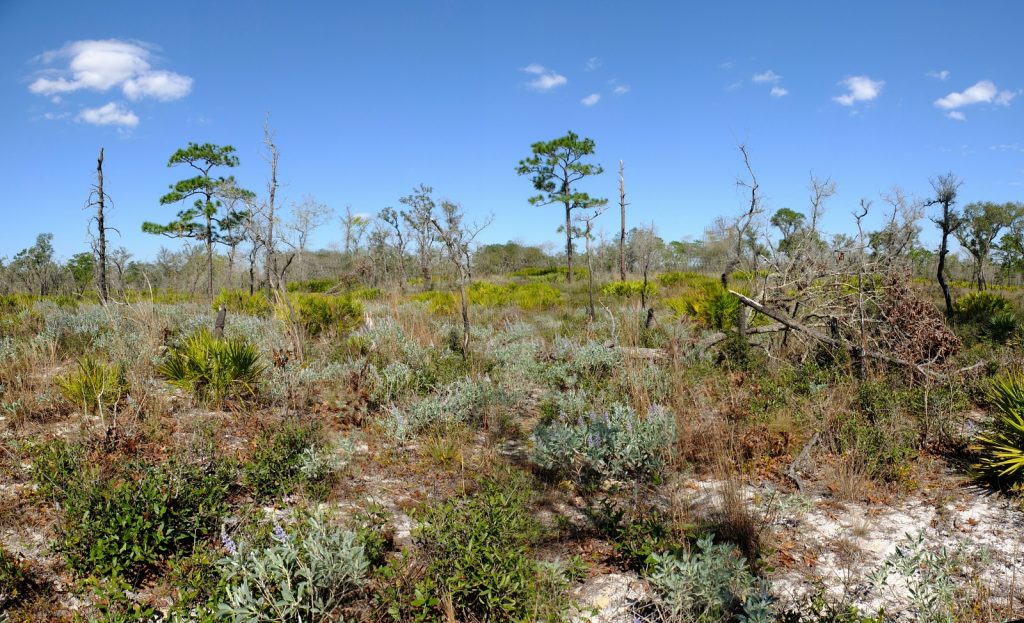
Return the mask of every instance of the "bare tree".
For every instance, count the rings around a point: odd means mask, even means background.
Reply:
[[[463,325],[462,348],[462,358],[468,357],[471,330],[467,289],[471,275],[471,261],[470,246],[478,234],[491,223],[492,217],[488,218],[483,224],[468,226],[463,223],[464,215],[461,207],[456,203],[445,200],[441,204],[444,221],[444,227],[431,215],[430,222],[446,248],[448,257],[456,271],[460,294],[460,307]]]
[[[268,199],[265,205],[265,228],[261,228],[260,235],[254,237],[254,240],[258,240],[265,250],[264,278],[268,297],[270,296],[273,281],[270,275],[277,275],[278,268],[276,254],[276,245],[274,235],[276,199],[276,193],[279,186],[277,178],[277,171],[279,159],[279,151],[274,140],[275,132],[269,127],[269,113],[264,124],[264,145],[266,149],[265,158],[270,165],[271,173],[267,185]],[[257,222],[250,219],[250,227]]]
[[[948,253],[948,241],[950,236],[955,234],[962,225],[962,219],[955,207],[958,191],[963,182],[951,172],[934,178],[930,182],[935,196],[926,202],[925,206],[941,205],[941,216],[931,218],[941,231],[941,238],[938,255],[937,278],[943,294],[946,310],[946,316],[951,317],[953,312],[952,299],[945,277],[945,266]]]
[[[344,252],[347,258],[358,251],[361,241],[367,230],[370,224],[370,220],[365,214],[357,213],[353,213],[351,207],[347,205],[345,208],[345,214],[340,218],[344,233]]]
[[[594,221],[604,212],[604,206],[600,206],[590,213],[580,212],[573,218],[577,223],[578,237],[584,238],[588,272],[588,314],[592,323],[595,319],[594,284],[594,275],[593,252],[592,246]],[[620,242],[620,260],[622,264],[622,272],[624,276],[624,237]]]
[[[327,223],[333,214],[333,210],[326,205],[320,202],[312,195],[306,194],[301,203],[293,206],[291,210],[291,220],[284,226],[295,234],[293,245],[296,250],[296,257],[300,279],[306,279],[306,267],[304,261],[304,256],[306,252],[310,235],[317,229]]]
[[[395,241],[394,246],[398,256],[398,279],[400,291],[404,294],[405,290],[406,270],[406,248],[408,240],[403,234],[402,220],[401,222],[398,214],[392,207],[386,207],[379,213],[378,218],[388,226],[391,231],[391,235]]]
[[[436,205],[431,196],[433,189],[424,184],[414,189],[412,194],[402,197],[399,201],[410,209],[400,213],[413,235],[416,245],[416,250],[424,289],[433,289],[433,282],[430,268],[433,255],[433,247],[436,240],[433,222],[433,211]]]

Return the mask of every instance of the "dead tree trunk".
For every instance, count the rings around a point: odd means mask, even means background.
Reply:
[[[624,163],[620,159],[619,168],[619,181],[621,224],[619,242],[619,259],[620,281],[625,282],[626,278],[625,246],[626,232],[626,197],[624,187]]]
[[[104,149],[101,146],[97,162],[97,197],[96,202],[97,208],[98,246],[97,250],[99,267],[99,291],[101,302],[106,303],[109,295],[106,269],[106,248],[105,225],[105,216],[104,212],[105,206],[104,184],[103,173]]]

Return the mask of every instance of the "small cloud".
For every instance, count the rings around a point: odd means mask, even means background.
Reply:
[[[521,69],[525,73],[537,76],[526,84],[531,89],[539,91],[548,91],[562,85],[567,84],[567,78],[563,75],[548,69],[541,65],[533,63]]]
[[[848,91],[846,94],[834,97],[833,100],[843,106],[852,106],[858,102],[865,102],[874,100],[879,96],[886,82],[873,80],[866,76],[854,76],[842,80],[838,84],[845,86]]]
[[[42,115],[42,118],[49,120],[60,120],[65,119],[69,117],[69,113],[65,112],[61,113],[55,113],[47,112]]]
[[[960,92],[952,92],[941,98],[935,100],[934,105],[938,108],[954,112],[963,107],[981,103],[992,103],[1003,106],[1009,106],[1011,101],[1017,96],[1017,92],[1007,91],[999,91],[993,82],[986,80],[982,80]],[[966,119],[964,115],[955,116],[947,114],[951,118],[961,120]]]
[[[729,91],[734,91],[740,89],[743,85],[743,80],[739,80],[729,84],[725,89]]]
[[[138,125],[140,119],[131,111],[126,109],[120,105],[112,102],[98,108],[84,109],[79,113],[77,119],[94,125],[114,125],[132,128]]]
[[[126,80],[122,88],[124,93],[130,100],[136,100],[146,97],[152,97],[161,101],[170,101],[182,98],[191,91],[193,80],[189,77],[166,71],[154,71],[141,75],[137,78]]]
[[[719,68],[725,70],[729,70],[734,68],[736,64],[732,61],[727,61],[719,64]]]
[[[935,78],[941,81],[944,81],[951,75],[949,70],[942,70],[938,71],[930,71],[925,74],[929,77]]]
[[[948,118],[959,121],[965,121],[966,117],[964,113],[960,111],[954,110],[953,111],[949,111],[946,115]]]
[[[1009,106],[1010,102],[1019,94],[1019,92],[1001,91],[994,101],[998,105]]]
[[[613,93],[616,95],[625,95],[631,91],[631,85],[625,85],[619,84],[621,85],[616,85],[613,89]]]
[[[48,68],[29,84],[29,92],[50,97],[82,90],[104,92],[119,86],[126,96],[133,100],[145,97],[152,97],[165,101],[182,98],[190,92],[192,85],[192,78],[168,71],[152,69],[153,56],[149,45],[141,42],[108,39],[104,40],[82,40],[69,43],[59,49],[43,53],[38,59],[46,66],[59,59],[67,59],[67,67],[58,69]]]
[[[774,97],[780,98],[785,96],[789,93],[787,89],[777,86],[776,86],[771,89],[770,94]]]
[[[584,71],[590,72],[596,70],[601,67],[601,59],[597,57],[590,57],[586,62],[584,67]]]
[[[778,84],[782,77],[770,69],[764,72],[754,74],[752,78],[753,82],[760,84],[765,83],[774,84]]]
[[[591,107],[595,105],[599,102],[601,98],[600,94],[596,93],[592,93],[581,100],[581,104],[588,107]]]
[[[1011,143],[1009,144],[998,144],[990,146],[989,150],[996,151],[1004,152],[1011,151],[1024,151],[1024,147],[1023,147],[1018,143]]]

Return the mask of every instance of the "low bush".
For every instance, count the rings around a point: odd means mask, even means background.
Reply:
[[[955,301],[953,309],[955,321],[980,337],[999,343],[1005,343],[1018,331],[1019,322],[1012,303],[1003,296],[987,291],[980,291],[966,294]]]
[[[546,280],[553,281],[565,280],[568,273],[567,267],[561,266],[556,267],[529,267],[520,269],[511,273],[511,276]],[[576,266],[573,270],[573,276],[577,279],[586,279],[589,274],[588,268]]]
[[[184,339],[179,345],[171,347],[157,372],[173,385],[189,392],[202,399],[218,403],[228,399],[244,400],[255,397],[265,368],[257,348],[245,339],[217,339],[209,331],[201,330]]]
[[[32,588],[32,581],[24,563],[6,551],[0,543],[0,613],[4,612],[6,608],[25,598]]]
[[[327,484],[334,470],[327,451],[323,444],[321,430],[316,426],[287,421],[273,428],[263,431],[256,440],[254,456],[244,466],[244,482],[258,497],[272,497],[286,495],[302,487],[315,496],[324,492],[319,486]]]
[[[449,598],[457,620],[513,621],[559,621],[562,600],[554,598],[544,590],[544,570],[532,556],[532,544],[539,535],[538,527],[528,511],[529,487],[522,477],[511,477],[503,481],[485,478],[475,494],[432,505],[419,518],[421,522],[414,535],[428,557],[426,574]]]
[[[676,532],[672,525],[671,520],[663,511],[641,504],[637,504],[626,507],[608,498],[604,498],[593,508],[586,511],[588,518],[600,534],[611,543],[620,564],[628,569],[643,572],[653,561],[652,555],[670,553],[679,554],[685,551],[685,536]]]
[[[538,426],[534,433],[534,462],[543,470],[562,477],[570,477],[582,484],[598,482],[608,479],[625,480],[650,480],[658,477],[665,463],[665,459],[676,438],[676,415],[661,406],[653,406],[643,418],[630,407],[618,404],[605,413],[592,413],[575,421],[562,419]]]
[[[644,289],[644,283],[641,281],[617,281],[607,283],[600,288],[600,293],[607,296],[613,296],[625,298],[639,298]],[[658,292],[658,287],[656,283],[648,282],[646,285],[646,296],[650,297],[654,295]]]
[[[343,335],[354,329],[362,322],[363,312],[361,304],[349,296],[314,293],[294,293],[289,298],[298,320],[308,336],[314,337],[325,335]],[[288,319],[290,314],[285,304],[279,304],[276,309],[276,313],[279,318]]]
[[[468,290],[468,296],[471,304],[486,307],[494,307],[515,306],[528,311],[553,307],[561,301],[562,295],[558,289],[548,283],[538,282],[532,282],[523,284],[511,283],[499,285],[484,281],[479,281],[471,284]]]
[[[217,311],[222,303],[230,313],[264,317],[270,315],[273,310],[273,306],[262,291],[258,291],[251,294],[242,290],[228,290],[222,289],[212,304],[212,308]]]
[[[209,466],[172,462],[157,467],[141,466],[138,470],[117,476],[103,476],[91,469],[80,470],[78,477],[69,484],[60,500],[65,515],[59,527],[55,548],[64,554],[70,568],[81,573],[122,578],[136,585],[146,572],[169,555],[188,547],[197,540],[213,533],[226,507],[226,497],[234,480],[232,465],[220,463]]]
[[[113,407],[128,393],[128,384],[125,378],[124,366],[101,363],[91,356],[83,356],[77,362],[74,370],[57,378],[56,382],[64,398],[73,404],[80,405],[86,414],[95,412],[102,415],[104,411]]]
[[[286,288],[288,293],[322,293],[326,292],[337,285],[337,281],[329,279],[311,279],[302,281],[292,281],[288,282]]]
[[[432,430],[439,431],[448,431],[459,426],[472,426],[481,423],[485,406],[491,401],[498,397],[496,388],[484,382],[465,377],[443,387],[435,393],[422,398],[408,407],[403,408],[393,407],[382,423],[388,435],[398,442],[406,441],[410,436]]]
[[[225,584],[225,598],[218,606],[218,613],[227,620],[250,623],[270,623],[284,621],[346,621],[341,609],[357,596],[365,579],[369,566],[364,550],[355,533],[329,524],[323,514],[315,513],[291,533],[275,525],[273,545],[263,548],[250,548],[244,543],[236,545],[226,537],[225,544],[231,553],[221,562]]]
[[[741,304],[737,298],[725,290],[719,282],[710,280],[693,290],[676,297],[666,299],[665,303],[671,308],[676,316],[688,316],[697,320],[707,328],[721,331],[735,328],[738,321]]]
[[[655,620],[674,622],[713,623],[736,620],[746,623],[769,623],[776,620],[766,583],[753,574],[740,552],[730,544],[714,544],[710,536],[698,540],[695,549],[677,554],[653,554],[653,569],[648,578],[659,599],[659,616]]]

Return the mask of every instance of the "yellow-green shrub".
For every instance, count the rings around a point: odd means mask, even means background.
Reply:
[[[643,281],[618,281],[608,283],[601,287],[600,292],[605,295],[627,298],[639,297],[644,287]],[[647,282],[646,291],[647,296],[652,296],[658,292],[658,284]]]
[[[101,363],[90,356],[85,356],[78,361],[75,370],[57,378],[57,384],[63,396],[71,403],[82,406],[85,413],[96,412],[102,414],[105,408],[113,407],[129,390],[122,366]]]
[[[456,296],[451,292],[445,292],[432,290],[418,293],[411,295],[410,299],[414,301],[426,303],[431,313],[440,314],[454,313],[457,308]]]
[[[263,292],[256,292],[252,294],[241,290],[230,290],[222,289],[218,296],[213,300],[212,309],[217,310],[222,303],[228,311],[237,314],[243,314],[255,316],[269,316],[273,308]]]
[[[292,293],[290,299],[298,320],[309,336],[318,336],[322,334],[344,334],[358,326],[362,319],[362,305],[349,296],[329,295],[314,293]],[[276,314],[280,319],[289,319],[288,307],[282,303],[277,305]]]
[[[524,310],[531,310],[553,307],[561,301],[562,294],[558,289],[548,283],[542,282],[532,282],[523,284],[511,283],[500,285],[484,281],[471,283],[468,294],[471,304],[487,307],[500,307],[514,305]]]

